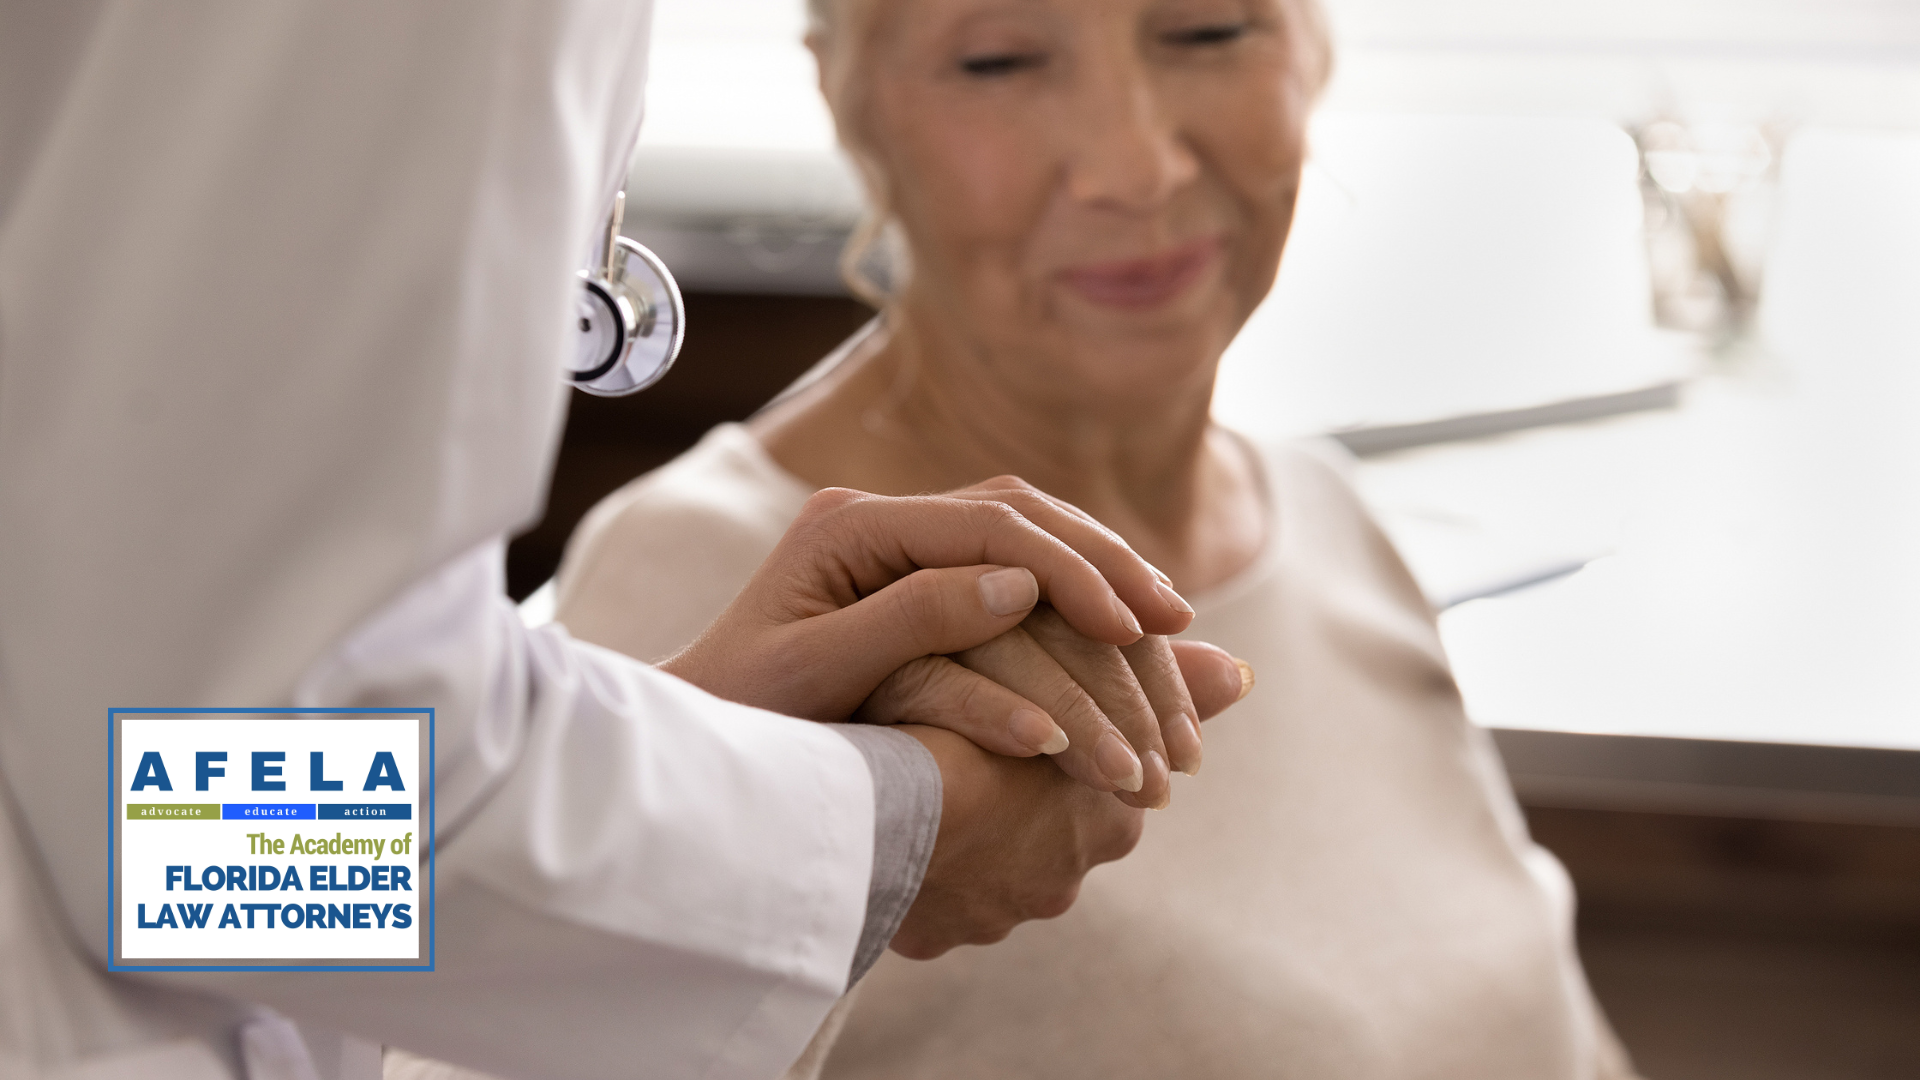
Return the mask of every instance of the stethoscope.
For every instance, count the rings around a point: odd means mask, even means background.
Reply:
[[[594,269],[578,271],[582,286],[577,303],[577,348],[564,376],[571,385],[596,396],[622,396],[642,390],[658,381],[672,367],[684,341],[685,309],[678,285],[662,261],[651,250],[619,233],[624,216],[625,192],[617,193],[605,235],[604,258]]]

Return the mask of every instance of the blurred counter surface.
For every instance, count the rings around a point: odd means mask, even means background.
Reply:
[[[1683,390],[1678,408],[1371,458],[1361,466],[1362,482],[1415,563],[1443,574],[1462,533],[1484,532],[1513,549],[1595,558],[1577,573],[1545,584],[1448,608],[1442,632],[1473,716],[1494,728],[1527,801],[1889,824],[1920,824],[1920,349],[1920,136],[1813,130],[1796,139],[1783,165],[1781,207],[1755,343],[1730,350]]]
[[[1387,0],[1332,2],[1344,65],[1321,116],[1282,280],[1224,361],[1217,412],[1259,436],[1333,432],[1359,455],[1355,477],[1442,614],[1442,630],[1472,715],[1494,730],[1523,799],[1533,805],[1920,826],[1920,199],[1920,106],[1920,9],[1858,0],[1825,9],[1784,3],[1740,40],[1711,40],[1711,1],[1632,9],[1652,34],[1541,22],[1536,10],[1482,0],[1482,29],[1454,17],[1421,31]],[[629,185],[627,230],[656,248],[695,291],[839,295],[838,248],[862,211],[859,188],[815,92],[800,0],[661,1],[649,117]],[[1715,96],[1748,102],[1748,116],[1799,122],[1783,163],[1758,328],[1747,343],[1716,354],[1651,326],[1635,148],[1613,121]]]
[[[1679,408],[1366,458],[1357,469],[1362,487],[1429,591],[1495,592],[1445,608],[1441,630],[1472,717],[1494,728],[1518,789],[1529,804],[1920,826],[1920,508],[1920,394],[1875,394],[1888,386],[1814,386],[1791,371],[1764,369],[1703,377],[1685,388]],[[1502,558],[1512,582],[1556,574],[1543,583],[1501,592]]]

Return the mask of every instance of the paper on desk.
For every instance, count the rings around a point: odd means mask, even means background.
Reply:
[[[1550,536],[1505,533],[1483,521],[1416,507],[1376,512],[1376,516],[1400,552],[1433,608],[1441,611],[1467,601],[1505,594],[1572,574],[1613,550],[1596,540],[1583,546]]]
[[[1437,610],[1564,575],[1619,549],[1628,516],[1671,440],[1675,414],[1663,410],[1399,452],[1361,460],[1352,469],[1356,486]]]

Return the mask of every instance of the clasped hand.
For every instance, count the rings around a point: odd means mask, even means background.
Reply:
[[[894,723],[928,747],[942,771],[944,813],[921,893],[893,945],[908,957],[933,957],[958,944],[997,941],[1023,920],[1066,911],[1090,867],[1126,855],[1141,834],[1140,808],[1167,805],[1170,769],[1196,770],[1202,751],[1197,724],[1243,694],[1242,671],[1227,653],[1207,644],[1167,640],[1189,624],[1193,612],[1158,571],[1092,518],[1010,476],[942,495],[888,498],[835,488],[817,493],[738,597],[696,641],[660,666],[722,697],[814,720]]]

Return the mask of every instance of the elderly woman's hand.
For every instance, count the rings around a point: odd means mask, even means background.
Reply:
[[[1169,804],[1171,768],[1192,774],[1202,762],[1202,741],[1197,724],[1242,698],[1251,685],[1252,671],[1218,647],[1199,642],[1174,642],[1155,632],[1118,645],[1082,634],[1052,605],[1042,603],[1019,626],[983,644],[945,656],[924,656],[907,663],[881,683],[854,716],[871,723],[918,723],[950,730],[993,752],[1017,758],[1050,753],[1068,775],[1133,807],[1160,808]],[[1155,604],[1129,603],[1153,622],[1147,629],[1167,631],[1183,628],[1192,611],[1163,575],[1138,558],[1119,536],[1074,506],[1011,476],[1002,476],[950,493],[946,497],[1008,505],[1075,549],[1111,580],[1124,580],[1146,566]]]
[[[1203,755],[1197,721],[1208,719],[1243,697],[1251,685],[1252,671],[1216,645],[1150,635],[1120,647],[1086,638],[1049,606],[1041,605],[1018,627],[985,644],[945,657],[922,657],[902,667],[882,684],[855,715],[858,720],[881,723],[913,722],[948,729],[995,753],[1019,757],[1050,753],[1066,773],[1095,790],[1115,792],[1128,806],[1164,808],[1170,795],[1169,768],[1195,773]]]

